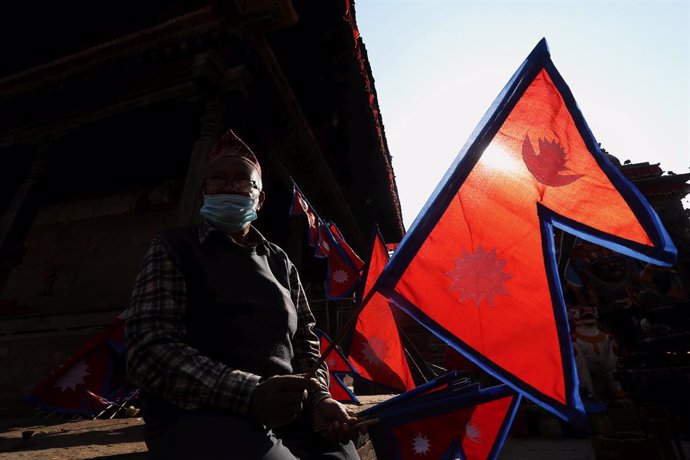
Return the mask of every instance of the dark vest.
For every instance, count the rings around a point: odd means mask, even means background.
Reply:
[[[292,339],[297,328],[297,311],[290,295],[289,272],[290,263],[285,253],[276,245],[264,241],[256,246],[246,247],[236,244],[220,232],[214,231],[200,244],[198,225],[163,231],[159,235],[186,281],[186,342],[202,354],[233,368],[266,377],[292,373],[293,348]],[[171,404],[151,394],[144,394],[144,400],[149,416],[162,422],[178,410]]]
[[[288,257],[277,246],[264,242],[256,246],[245,247],[232,242],[222,232],[212,231],[203,243],[199,242],[198,225],[165,231],[159,235],[177,263],[186,281],[187,301],[187,342],[203,354],[228,366],[265,377],[291,373],[293,355],[292,342],[297,326],[297,312],[290,295]]]

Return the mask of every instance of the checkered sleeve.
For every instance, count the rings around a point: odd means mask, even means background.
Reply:
[[[243,414],[247,412],[252,392],[261,377],[253,374],[230,368],[203,355],[185,342],[186,288],[184,277],[160,237],[153,237],[133,289],[126,325],[126,361],[128,373],[133,381],[146,391],[163,397],[172,403],[184,409],[213,408],[227,409],[235,413]]]
[[[305,373],[312,369],[320,357],[320,341],[314,330],[316,323],[310,308],[296,268],[293,264],[290,263],[289,280],[292,300],[297,309],[298,319],[298,326],[293,340],[294,358],[294,369],[296,373]],[[320,401],[326,397],[330,397],[329,389],[329,377],[327,365],[323,363],[317,371],[316,377],[321,383],[323,391],[311,393],[306,407],[313,408]]]

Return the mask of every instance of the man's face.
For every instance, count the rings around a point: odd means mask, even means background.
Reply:
[[[250,164],[243,160],[235,158],[220,158],[206,165],[203,187],[203,191],[207,195],[224,194],[231,194],[245,196],[257,199],[257,210],[261,208],[265,197],[264,193],[261,189],[262,186],[261,179],[256,169]]]

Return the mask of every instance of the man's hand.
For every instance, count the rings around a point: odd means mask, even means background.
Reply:
[[[323,436],[333,442],[346,442],[354,438],[358,435],[358,430],[352,427],[358,422],[353,411],[331,398],[325,398],[318,403],[313,412],[312,417],[312,423],[314,428]]]
[[[249,414],[261,423],[271,428],[285,425],[294,420],[297,415],[302,409],[304,401],[307,399],[308,391],[317,391],[321,388],[317,380],[298,375],[281,375],[271,377],[256,386],[253,391],[249,407]]]

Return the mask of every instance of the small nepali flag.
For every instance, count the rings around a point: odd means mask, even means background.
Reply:
[[[369,426],[369,434],[378,458],[394,460],[416,460],[420,458],[439,459],[485,460],[497,458],[510,427],[521,397],[504,384],[486,389],[471,388],[458,391],[449,386],[415,396],[404,398],[394,404],[375,406],[362,414],[369,418],[378,418],[379,423]]]
[[[569,422],[584,427],[587,423],[579,392],[565,304],[555,256],[554,227],[635,258],[667,266],[676,259],[676,249],[654,210],[640,193],[602,153],[574,99],[572,93],[551,60],[545,40],[541,41],[515,73],[471,136],[421,212],[382,273],[377,289],[436,335],[483,369]]]
[[[103,404],[108,404],[118,395],[132,392],[135,388],[127,379],[124,362],[123,345],[124,320],[118,317],[95,336],[89,340],[66,362],[33,388],[25,398],[27,402],[38,406],[47,411],[72,415],[77,414],[87,417],[93,417],[99,413]]]
[[[366,305],[359,314],[351,343],[349,357],[354,367],[358,370],[361,377],[376,383],[401,391],[407,391],[416,387],[407,361],[397,325],[388,300],[376,291],[368,300]],[[362,299],[367,299],[370,291],[389,259],[388,251],[380,233],[376,230],[372,239],[370,256],[367,268]]]
[[[333,300],[349,297],[353,294],[359,285],[361,278],[360,271],[353,265],[348,257],[339,246],[332,246],[328,256],[327,265],[326,294],[327,298]]]
[[[330,380],[329,383],[329,390],[334,400],[346,403],[360,404],[356,397],[344,383],[341,377],[344,375],[355,375],[358,373],[342,352],[339,347],[335,346],[330,352],[325,361],[328,367]],[[330,348],[332,341],[326,333],[317,328],[315,331],[320,339],[320,349],[322,353]]]
[[[359,285],[361,278],[361,270],[364,264],[361,260],[347,243],[335,224],[331,222],[320,223],[319,230],[319,241],[317,245],[316,256],[328,258],[327,269],[326,294],[328,299],[340,299],[351,296]]]

